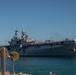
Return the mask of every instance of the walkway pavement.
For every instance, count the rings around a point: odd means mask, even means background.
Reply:
[[[13,74],[15,75],[30,75],[28,74],[24,74],[20,72],[18,74]],[[6,72],[5,75],[13,75],[12,73]],[[1,71],[0,74],[1,75],[2,75]]]

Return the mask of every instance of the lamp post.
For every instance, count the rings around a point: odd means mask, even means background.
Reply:
[[[2,75],[5,75],[6,67],[6,62],[5,51],[5,47],[3,47],[2,50],[2,54],[1,63],[2,71]]]

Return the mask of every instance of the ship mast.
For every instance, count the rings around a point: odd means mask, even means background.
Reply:
[[[24,29],[23,28],[22,33],[21,39],[24,41],[26,41],[26,33]]]
[[[18,29],[16,29],[15,32],[15,36],[17,39],[18,35]]]

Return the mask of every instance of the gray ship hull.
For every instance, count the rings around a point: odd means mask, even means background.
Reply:
[[[14,49],[8,51],[11,51],[9,52],[16,51],[20,54],[19,55],[23,57],[28,56],[36,57],[43,56],[76,56],[76,51],[72,48],[69,47],[69,48],[62,45],[57,45],[56,47],[56,45],[53,47],[52,48],[49,44],[48,46],[41,46],[37,47],[33,46],[30,46],[26,48],[19,49],[18,47]]]

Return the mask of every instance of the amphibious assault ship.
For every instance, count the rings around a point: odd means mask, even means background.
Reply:
[[[10,52],[15,51],[19,52],[19,55],[22,56],[76,56],[76,40],[70,40],[66,39],[61,41],[55,41],[47,40],[43,42],[40,42],[36,40],[32,39],[26,34],[25,30],[22,30],[22,35],[20,39],[18,36],[18,31],[16,28],[15,35],[11,40],[10,42],[9,40],[9,46],[7,47],[9,51]]]

